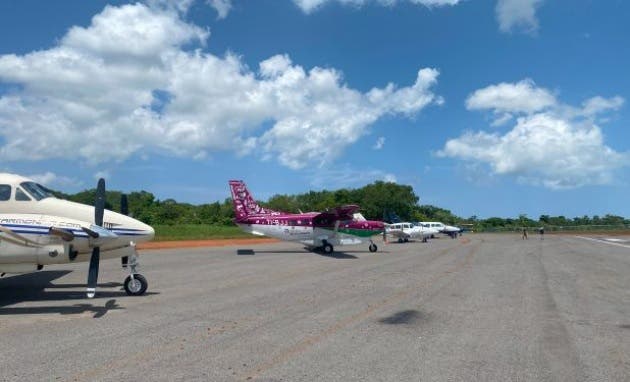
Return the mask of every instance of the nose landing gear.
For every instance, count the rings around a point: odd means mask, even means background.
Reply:
[[[148,283],[145,277],[137,272],[137,268],[139,265],[136,255],[134,253],[130,258],[126,266],[129,270],[130,274],[124,281],[124,288],[127,294],[131,296],[137,296],[141,295],[145,293],[148,287]]]

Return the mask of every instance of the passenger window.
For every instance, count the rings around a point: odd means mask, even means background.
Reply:
[[[31,201],[31,198],[23,191],[18,187],[16,190],[15,200],[18,201]]]
[[[10,185],[6,185],[0,184],[0,201],[7,201],[10,199],[11,193],[11,187]]]

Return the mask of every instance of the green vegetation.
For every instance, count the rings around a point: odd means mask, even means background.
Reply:
[[[224,239],[241,238],[249,238],[254,237],[253,235],[243,232],[240,228],[234,225],[228,226],[219,226],[200,224],[185,224],[181,225],[155,225],[153,226],[156,232],[155,241],[161,241],[184,240]]]
[[[313,211],[321,211],[344,204],[357,204],[361,206],[361,212],[367,219],[382,220],[390,220],[394,215],[403,221],[439,221],[451,225],[465,225],[478,232],[520,231],[524,226],[533,229],[543,226],[549,231],[562,230],[592,230],[596,229],[615,230],[630,229],[630,220],[614,215],[568,218],[561,216],[542,215],[536,220],[520,215],[516,218],[507,218],[493,217],[485,219],[479,219],[475,216],[464,218],[456,216],[447,209],[429,205],[421,205],[411,186],[378,181],[357,189],[341,189],[333,191],[311,191],[307,193],[295,195],[275,195],[266,202],[259,202],[265,207],[286,212]],[[173,240],[248,237],[252,236],[240,231],[233,223],[234,214],[230,197],[221,202],[198,205],[183,203],[170,199],[158,201],[152,193],[145,191],[128,193],[129,212],[132,216],[156,228],[156,240]],[[95,189],[80,192],[72,195],[56,193],[58,197],[86,204],[94,204]],[[116,211],[120,210],[121,191],[108,191],[106,197],[106,208]]]

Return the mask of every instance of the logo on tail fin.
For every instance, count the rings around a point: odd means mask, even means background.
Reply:
[[[235,215],[237,221],[241,221],[252,215],[260,216],[261,215],[272,215],[279,214],[278,212],[264,208],[258,205],[251,195],[244,182],[237,180],[231,180],[229,183],[231,190]]]

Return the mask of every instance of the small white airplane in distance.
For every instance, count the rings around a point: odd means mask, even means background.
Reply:
[[[419,222],[423,227],[428,228],[435,229],[439,232],[447,235],[454,239],[461,231],[461,229],[457,227],[446,225],[440,222]]]
[[[128,268],[130,273],[123,284],[128,295],[142,295],[146,290],[148,285],[146,279],[135,271],[138,265],[136,243],[150,241],[154,236],[154,228],[123,214],[105,210],[105,183],[103,179],[99,179],[94,207],[57,198],[46,188],[30,179],[14,174],[0,173],[0,276],[9,273],[27,273],[40,270],[46,265],[89,261],[87,288],[88,299],[95,296],[100,259],[121,258],[123,267]],[[126,197],[121,203],[122,210],[126,209]]]
[[[294,214],[275,211],[259,206],[253,198],[243,181],[237,180],[229,181],[234,208],[236,224],[245,231],[257,235],[264,235],[287,241],[296,241],[322,250],[329,255],[334,251],[333,245],[343,245],[358,244],[369,242],[369,252],[377,252],[377,246],[370,238],[381,233],[385,230],[383,222],[366,220],[363,216],[357,213],[359,207],[355,205],[348,205],[335,208],[322,212],[314,212]]]
[[[423,226],[408,222],[396,222],[398,223],[386,224],[386,235],[391,235],[397,239],[399,243],[407,242],[411,239],[420,239],[424,242],[433,235],[434,235],[440,232],[436,229],[424,227]]]

